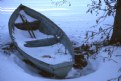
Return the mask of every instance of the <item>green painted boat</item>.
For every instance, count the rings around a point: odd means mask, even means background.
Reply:
[[[53,22],[45,16],[38,12],[28,7],[21,4],[12,14],[9,20],[9,33],[13,43],[14,43],[17,48],[17,49],[23,57],[30,61],[40,69],[52,74],[56,77],[59,78],[64,78],[72,68],[74,63],[74,53],[73,48],[71,42],[63,30],[60,28]]]

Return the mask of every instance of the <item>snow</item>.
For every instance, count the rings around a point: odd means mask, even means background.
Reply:
[[[50,38],[54,36],[49,36],[44,34],[40,32],[39,31],[39,30],[34,31],[35,35],[36,35],[36,39],[34,39],[30,37],[28,32],[27,31],[23,31],[16,28],[15,27],[14,34],[13,32],[15,39],[15,40],[19,47],[21,49],[26,53],[35,58],[42,61],[47,63],[50,64],[57,64],[59,63],[71,61],[72,58],[71,57],[70,53],[67,51],[65,55],[65,49],[64,45],[58,43],[51,46],[37,47],[34,48],[26,47],[23,45],[26,44],[26,41],[30,41],[39,39]],[[63,60],[61,59],[62,57],[63,59]]]
[[[23,18],[27,18],[27,21],[30,22],[35,21],[37,20],[33,18],[28,15],[22,10],[21,10],[19,14],[21,14],[21,15],[25,17]],[[22,23],[22,21],[19,15],[15,22],[16,23]]]
[[[64,46],[65,45],[63,45],[59,43],[55,44],[51,46],[38,47],[34,48],[26,47],[23,45],[26,44],[26,41],[40,40],[41,39],[51,38],[55,37],[51,35],[47,35],[43,33],[39,32],[39,30],[34,30],[33,33],[35,34],[36,38],[31,38],[28,32],[28,31],[21,30],[16,28],[15,26],[14,29],[13,35],[17,44],[19,48],[23,50],[26,54],[28,54],[33,57],[46,63],[54,65],[55,64],[66,62],[68,62],[72,60],[71,55],[67,49],[66,53],[65,55],[65,50],[66,50]],[[21,9],[20,14],[22,15],[30,22],[35,21],[37,20],[33,18],[28,15],[22,10]],[[19,15],[15,22],[16,23],[22,23],[22,21]],[[61,59],[62,57],[63,59],[63,60]]]
[[[93,14],[86,14],[87,6],[87,4],[92,0],[67,0],[73,5],[69,6],[66,4],[63,6],[56,6],[52,4],[51,5],[51,0],[46,0],[40,1],[34,0],[28,1],[30,0],[18,0],[20,1],[15,0],[11,1],[12,0],[1,0],[0,3],[0,24],[1,22],[0,29],[0,47],[5,44],[9,42],[11,42],[9,35],[8,28],[8,23],[7,25],[10,16],[15,8],[21,3],[36,10],[40,12],[52,20],[59,26],[63,29],[70,39],[72,41],[74,41],[80,44],[84,41],[84,36],[86,31],[91,30],[95,30],[95,31],[99,30],[97,28],[93,28],[91,29],[90,27],[95,24],[95,20],[97,17]],[[70,79],[62,79],[62,80],[63,81],[107,81],[120,76],[121,74],[121,70],[120,72],[121,66],[121,47],[114,47],[114,51],[111,57],[111,59],[108,54],[103,50],[105,47],[101,49],[98,55],[90,57],[88,60],[88,66],[81,70],[72,69],[68,75],[67,74],[67,78],[72,78]],[[9,55],[6,55],[0,48],[0,81],[45,81],[61,81],[61,80],[53,79],[48,79],[37,74],[35,72],[28,68],[26,64],[19,59],[16,55],[16,53],[13,53]],[[109,24],[113,23],[113,18],[108,18],[105,22],[105,23]],[[99,40],[97,37],[95,40]],[[115,81],[117,80],[113,80],[111,81]],[[96,59],[93,58],[96,57]],[[72,77],[77,77],[75,78]]]

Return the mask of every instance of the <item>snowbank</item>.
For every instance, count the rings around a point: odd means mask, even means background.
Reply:
[[[51,0],[50,1],[46,0],[42,1],[32,0],[31,1],[27,0],[13,0],[12,2],[9,0],[4,0],[0,1],[0,14],[1,12],[0,19],[1,17],[0,24],[1,22],[0,29],[0,44],[4,44],[9,42],[11,41],[9,37],[8,28],[8,20],[14,9],[21,3],[25,5],[33,8],[42,13],[48,17],[52,20],[63,29],[70,39],[79,43],[83,42],[85,31],[90,30],[90,25],[91,27],[94,23],[95,25],[95,19],[96,19],[95,15],[85,14],[87,8],[86,5],[88,4],[88,0],[83,0],[85,1],[79,0],[68,0],[70,1],[72,5],[70,7],[66,5],[57,7],[57,6],[51,4]],[[100,52],[96,57],[98,58],[95,60],[90,57],[88,66],[82,70],[76,70],[72,69],[72,70],[68,76],[68,77],[73,76],[77,76],[78,78],[68,79],[64,79],[61,81],[105,81],[113,79],[111,78],[116,78],[121,75],[121,71],[119,70],[121,67],[121,50],[120,46],[119,48],[115,49],[113,53],[111,58],[108,57],[107,53],[103,51],[103,48]],[[38,75],[29,69],[28,69],[26,64],[21,61],[13,54],[12,54],[9,56],[5,55],[0,49],[0,81],[59,81],[61,80],[51,79],[47,79],[39,75]],[[111,23],[112,23],[111,19],[110,19],[106,22]],[[82,75],[79,77],[78,76],[78,75]],[[95,31],[97,30],[96,28]]]

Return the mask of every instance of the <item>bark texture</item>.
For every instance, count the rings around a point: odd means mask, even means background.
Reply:
[[[113,28],[113,32],[110,42],[110,44],[118,44],[116,43],[121,44],[121,0],[117,0],[116,14],[115,16],[114,23],[113,27],[114,26]]]

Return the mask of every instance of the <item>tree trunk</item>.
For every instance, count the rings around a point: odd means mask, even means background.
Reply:
[[[121,44],[121,0],[117,0],[116,13],[114,21],[113,29],[113,33],[110,41],[110,44]]]

